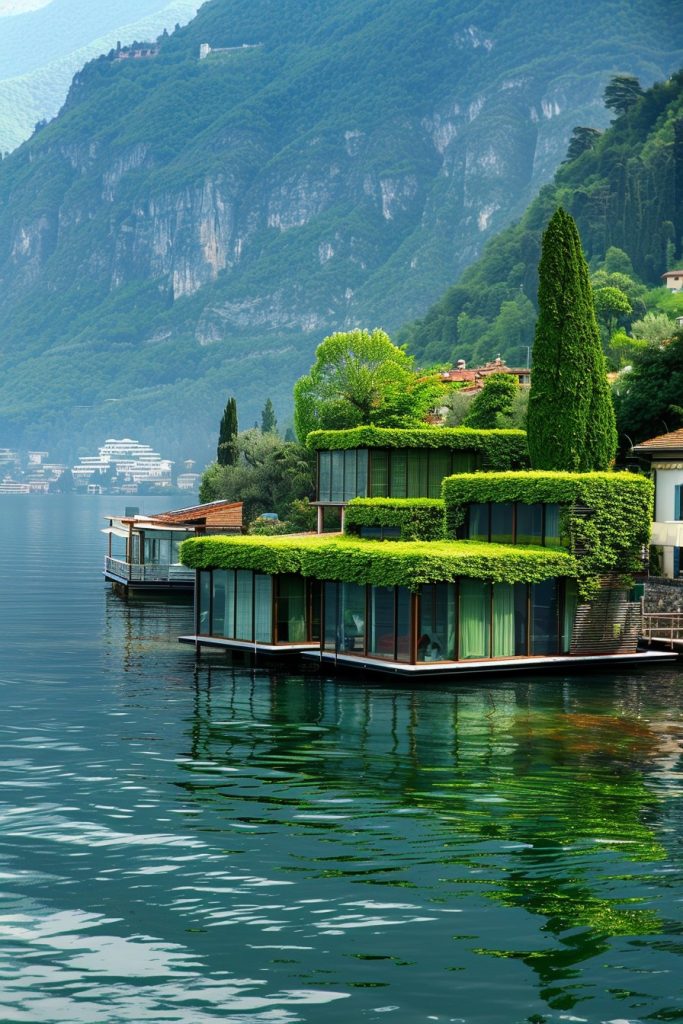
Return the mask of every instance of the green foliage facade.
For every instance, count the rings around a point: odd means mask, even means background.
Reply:
[[[604,470],[612,463],[616,449],[616,432],[613,411],[587,270],[575,221],[560,207],[553,215],[544,234],[539,272],[539,310],[533,352],[533,368],[528,414],[528,439],[531,462],[534,468],[571,471]]]
[[[235,464],[237,457],[237,453],[235,445],[238,433],[238,424],[236,398],[231,397],[226,405],[220,424],[217,451],[217,463],[222,466],[230,466]]]
[[[192,568],[249,569],[270,574],[295,573],[321,580],[334,580],[379,586],[404,586],[416,592],[422,584],[449,581],[464,577],[510,583],[537,582],[556,577],[573,577],[576,573],[576,560],[567,552],[541,548],[463,542],[384,542],[343,537],[331,539],[322,535],[304,539],[282,537],[207,537],[184,541],[179,552],[182,563]]]
[[[519,473],[462,474],[447,478],[443,484],[443,494],[446,505],[447,530],[452,537],[464,521],[466,508],[469,504],[491,502],[499,503],[520,502],[525,504],[550,503],[562,506],[561,532],[577,562],[577,576],[582,594],[587,600],[596,591],[601,573],[616,572],[628,577],[642,568],[641,555],[643,546],[648,544],[653,511],[654,490],[651,481],[637,474],[597,472],[581,474],[534,471]]]
[[[296,382],[294,389],[294,418],[297,435],[303,444],[310,431],[318,429],[341,429],[370,424],[381,426],[408,426],[422,422],[425,416],[439,401],[445,390],[436,374],[417,374],[413,367],[413,358],[394,344],[384,331],[376,329],[371,332],[364,330],[336,333],[325,339],[316,350],[316,359],[310,371]]]
[[[524,431],[511,429],[477,430],[465,427],[453,428],[424,428],[398,429],[371,427],[359,427],[348,430],[315,431],[309,434],[307,440],[308,447],[315,450],[345,450],[357,448],[443,448],[460,451],[473,451],[482,454],[483,468],[497,470],[521,468],[528,465],[527,435]]]
[[[445,539],[445,505],[441,499],[427,499],[356,498],[347,504],[345,512],[345,533],[356,534],[361,527],[381,527],[398,528],[400,532],[400,539],[406,541],[436,541]]]
[[[483,389],[475,397],[467,415],[463,422],[464,426],[479,429],[494,429],[502,425],[502,421],[511,416],[516,396],[520,389],[517,378],[513,374],[495,373],[486,379]]]

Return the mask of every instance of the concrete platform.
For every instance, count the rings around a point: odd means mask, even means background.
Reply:
[[[648,668],[674,662],[679,658],[676,652],[651,650],[626,654],[606,655],[524,657],[503,659],[489,659],[444,663],[403,664],[340,653],[302,651],[303,657],[319,661],[321,665],[338,666],[348,670],[355,668],[384,674],[399,675],[406,679],[423,678],[451,678],[463,676],[499,675],[503,673],[525,673],[556,670],[577,672],[586,669],[617,672],[626,667]]]
[[[226,650],[241,650],[281,656],[315,651],[316,653],[320,650],[318,642],[310,642],[295,644],[271,644],[258,642],[234,640],[196,635],[178,636],[178,642],[201,648],[203,647]]]

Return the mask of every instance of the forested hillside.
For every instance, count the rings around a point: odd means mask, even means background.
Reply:
[[[0,0],[0,155],[13,150],[31,134],[36,123],[54,117],[64,102],[73,75],[88,60],[108,51],[120,41],[125,45],[137,39],[153,38],[165,28],[172,29],[176,22],[184,23],[196,12],[200,0],[109,0],[105,3],[87,0]]]
[[[536,312],[537,272],[541,235],[556,206],[562,205],[577,220],[585,253],[595,269],[602,266],[607,255],[607,272],[623,272],[652,289],[662,285],[661,276],[668,267],[683,265],[683,71],[656,85],[630,106],[602,136],[593,136],[591,148],[563,165],[516,225],[509,227],[488,244],[483,255],[422,319],[403,329],[401,337],[422,362],[457,359],[484,361],[500,353],[511,363],[526,365],[527,347],[532,345]],[[654,295],[652,302],[666,305],[666,298]],[[643,309],[635,308],[635,316],[642,315]]]
[[[208,454],[227,393],[237,395],[244,425],[255,418],[270,392],[282,423],[286,423],[293,380],[309,367],[315,346],[329,331],[358,324],[393,329],[424,311],[478,254],[487,239],[519,213],[562,158],[575,124],[605,126],[609,118],[600,96],[614,71],[633,71],[646,85],[683,63],[683,9],[659,0],[572,0],[541,18],[536,0],[521,0],[513,5],[465,0],[210,0],[190,24],[160,41],[158,56],[137,60],[98,59],[76,76],[63,112],[0,165],[0,442],[73,450],[123,432],[183,453]],[[531,296],[534,247],[517,275]],[[430,346],[416,330],[414,343],[423,354]],[[199,60],[202,42],[216,51]],[[511,268],[500,269],[504,292]]]

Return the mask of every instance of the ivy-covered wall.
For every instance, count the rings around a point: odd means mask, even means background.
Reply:
[[[577,558],[579,587],[582,597],[588,599],[597,591],[600,574],[616,572],[628,577],[642,567],[640,550],[648,543],[652,518],[654,489],[650,480],[636,474],[601,472],[578,474],[563,472],[528,471],[522,472],[455,475],[444,479],[442,491],[446,506],[447,534],[452,537],[463,522],[468,504],[490,502],[552,503],[561,505],[561,535],[567,538],[570,552]]]
[[[307,438],[307,445],[314,450],[332,450],[362,448],[443,448],[481,452],[483,468],[494,470],[521,469],[529,465],[526,432],[519,430],[506,429],[484,430],[463,427],[453,428],[428,427],[411,429],[362,426],[346,430],[323,430],[311,432]]]
[[[417,498],[413,499],[370,498],[358,498],[353,500],[346,506],[345,517],[345,531],[350,534],[357,534],[360,527],[387,527],[400,529],[400,540],[410,541],[414,540],[433,541],[445,539],[445,505],[442,499]]]
[[[535,547],[513,546],[464,541],[408,542],[387,542],[321,535],[304,538],[282,537],[207,537],[190,539],[182,543],[179,553],[182,563],[192,568],[250,569],[266,573],[297,573],[322,580],[334,580],[379,586],[404,586],[415,591],[424,583],[446,582],[465,577],[510,583],[539,582],[551,578],[576,576],[576,560],[566,551]]]

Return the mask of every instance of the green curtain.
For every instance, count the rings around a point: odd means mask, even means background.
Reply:
[[[490,635],[490,584],[477,580],[460,579],[460,659],[484,658],[489,657],[490,649],[489,639]]]
[[[486,503],[474,503],[469,505],[469,515],[468,538],[473,540],[488,541],[489,537],[489,505]]]
[[[493,657],[508,657],[515,655],[515,612],[514,585],[505,583],[495,583],[493,587]]]
[[[390,477],[389,492],[391,497],[400,498],[405,498],[407,493],[407,459],[405,451],[392,451],[390,459]]]
[[[236,574],[236,622],[235,639],[253,641],[253,572],[246,570],[238,570]]]
[[[545,546],[560,546],[560,512],[559,505],[555,504],[547,504],[545,507]]]
[[[429,465],[428,496],[432,498],[439,498],[441,495],[441,487],[443,479],[449,475],[451,458],[449,452],[445,450],[434,450],[429,453]]]
[[[357,449],[356,473],[357,475],[356,492],[359,497],[368,497],[368,449]]]
[[[370,497],[388,497],[388,452],[376,449],[371,452],[370,467]]]
[[[278,639],[282,642],[299,643],[306,641],[306,615],[305,580],[301,577],[293,575],[281,575],[278,581]]]
[[[272,643],[272,576],[264,574],[254,574],[254,640],[262,643]]]
[[[330,501],[331,493],[331,451],[321,451],[319,454],[319,473],[318,500],[325,502]]]

